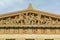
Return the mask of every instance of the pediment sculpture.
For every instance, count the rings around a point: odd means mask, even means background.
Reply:
[[[0,21],[0,25],[60,25],[60,19],[55,18],[48,16],[44,15],[40,15],[36,13],[29,12],[27,13],[20,13],[19,15],[15,15],[3,18],[0,18],[1,20]]]

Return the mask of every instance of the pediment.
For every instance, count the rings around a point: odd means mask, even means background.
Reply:
[[[60,18],[58,16],[53,16],[51,14],[49,15],[48,13],[40,12],[39,11],[34,11],[34,10],[26,10],[26,11],[21,11],[21,12],[11,13],[11,14],[7,14],[7,16],[3,15],[0,17],[0,25],[60,25]],[[48,14],[48,15],[47,15]],[[51,16],[50,15],[51,15]]]
[[[32,6],[28,6],[30,7],[26,10],[19,11],[13,12],[6,14],[0,15],[0,27],[2,25],[3,27],[3,25],[7,26],[11,26],[14,25],[12,26],[17,25],[17,26],[20,25],[18,26],[25,25],[35,25],[39,26],[44,25],[42,26],[48,25],[46,26],[50,25],[49,26],[53,25],[56,26],[60,26],[60,15],[56,15],[51,13],[40,11],[32,9]]]

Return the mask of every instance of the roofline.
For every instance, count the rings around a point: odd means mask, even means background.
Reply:
[[[58,18],[60,19],[60,15],[58,15],[51,13],[46,12],[42,11],[36,10],[33,8],[31,2],[28,7],[29,8],[25,10],[21,10],[21,11],[20,10],[15,12],[11,12],[4,14],[0,14],[0,18],[7,17],[8,16],[15,15],[20,12],[21,12],[30,11],[42,12],[42,14],[45,13],[47,15]]]

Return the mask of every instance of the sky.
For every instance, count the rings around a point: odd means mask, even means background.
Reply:
[[[60,0],[0,0],[0,14],[4,14],[10,12],[14,12],[15,11],[27,9],[27,8],[30,2],[33,6],[33,9],[34,7],[37,11],[38,10],[51,13],[55,14],[60,15]]]

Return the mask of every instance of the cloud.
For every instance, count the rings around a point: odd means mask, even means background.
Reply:
[[[0,0],[0,14],[2,14],[12,11],[14,11],[20,8],[18,7],[20,6],[26,1],[24,0]]]
[[[1,11],[6,8],[13,5],[18,4],[23,4],[25,0],[0,0],[0,11]]]
[[[11,4],[17,2],[24,3],[25,0],[0,0],[0,5],[3,6],[8,5],[6,4]]]

